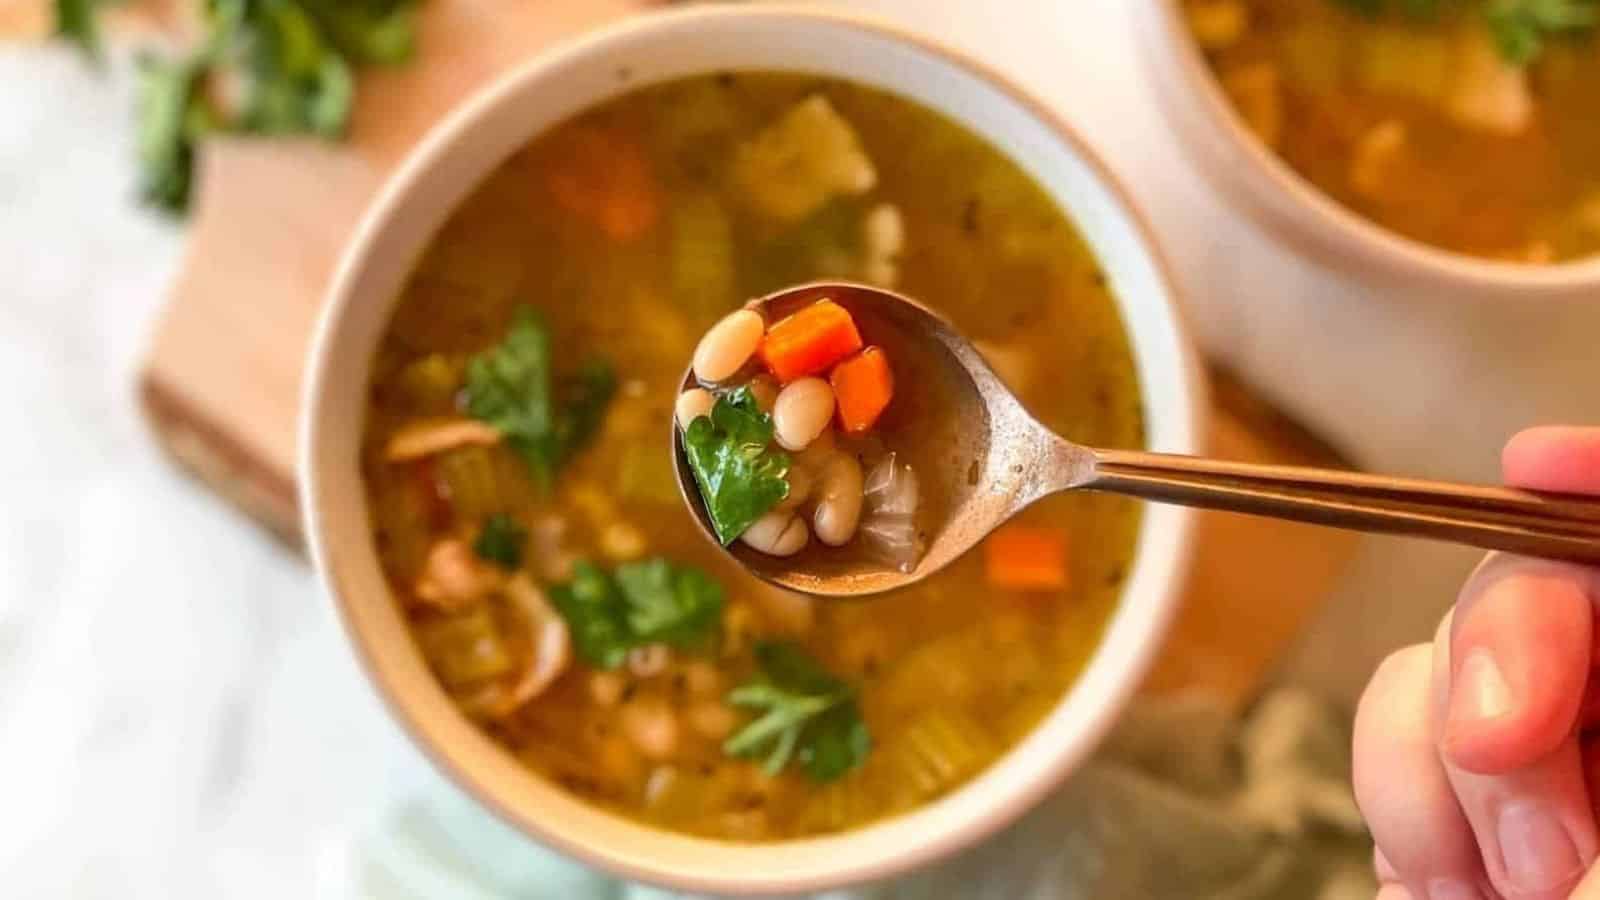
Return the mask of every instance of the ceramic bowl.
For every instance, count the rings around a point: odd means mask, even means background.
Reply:
[[[305,390],[299,463],[306,531],[320,576],[335,600],[353,645],[382,698],[421,748],[459,785],[523,833],[616,875],[678,889],[730,894],[810,892],[892,876],[970,845],[1021,815],[1086,757],[1130,696],[1162,638],[1186,570],[1194,515],[1178,508],[1150,508],[1144,519],[1133,570],[1099,647],[1076,683],[1033,733],[977,778],[937,801],[903,816],[837,835],[771,844],[737,844],[690,837],[643,826],[588,804],[525,768],[458,713],[428,670],[385,580],[369,530],[358,456],[371,359],[404,282],[432,235],[480,180],[537,134],[575,113],[650,82],[731,70],[789,70],[847,79],[903,95],[951,116],[1010,155],[1056,199],[1091,244],[1115,291],[1137,360],[1151,450],[1193,452],[1202,436],[1203,385],[1165,267],[1138,212],[1071,128],[992,72],[926,40],[857,17],[763,5],[697,8],[638,17],[535,57],[465,103],[428,135],[381,192],[345,253],[315,336]]]
[[[1180,0],[1135,0],[1134,17],[1146,70],[1157,88],[1163,115],[1179,143],[1209,183],[1234,209],[1256,220],[1275,242],[1351,280],[1400,297],[1492,300],[1534,298],[1572,299],[1600,297],[1600,257],[1545,267],[1489,261],[1436,248],[1389,231],[1339,204],[1297,173],[1251,133],[1234,110],[1187,27]]]

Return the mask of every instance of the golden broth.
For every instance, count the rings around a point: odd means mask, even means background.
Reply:
[[[1589,32],[1549,37],[1543,51],[1524,68],[1506,61],[1476,4],[1445,6],[1438,20],[1419,21],[1392,13],[1370,18],[1352,13],[1336,0],[1184,0],[1189,22],[1215,73],[1245,123],[1296,171],[1344,206],[1397,233],[1443,249],[1479,257],[1533,264],[1567,261],[1600,253],[1600,39]]]
[[[905,230],[897,287],[939,308],[981,343],[1033,411],[1068,438],[1097,446],[1136,447],[1143,443],[1140,401],[1130,350],[1104,278],[1084,244],[1047,196],[994,148],[933,112],[884,93],[841,82],[772,73],[697,78],[638,90],[560,125],[508,160],[461,206],[434,239],[407,287],[375,360],[363,466],[381,558],[430,663],[466,711],[530,768],[606,808],[671,829],[733,840],[773,840],[846,829],[920,805],[974,776],[1035,725],[1076,679],[1117,601],[1139,527],[1136,503],[1098,495],[1058,496],[1027,512],[1026,522],[1064,533],[1070,549],[1066,590],[1023,592],[993,587],[978,553],[916,589],[859,603],[822,603],[776,591],[747,577],[699,535],[674,487],[668,441],[678,380],[701,332],[744,298],[814,277],[862,275],[862,218],[879,203],[898,206]],[[512,710],[483,699],[516,679],[533,649],[515,609],[497,594],[451,611],[418,600],[415,586],[436,541],[472,534],[493,513],[508,513],[529,531],[526,565],[543,586],[562,580],[576,557],[603,564],[647,554],[705,570],[727,593],[716,641],[703,652],[673,651],[662,672],[641,677],[630,664],[603,675],[577,659],[541,694]],[[559,366],[599,353],[612,361],[619,385],[597,437],[558,471],[545,492],[506,444],[464,446],[400,463],[384,454],[396,429],[422,418],[460,414],[462,369],[470,355],[499,343],[522,302],[544,312]],[[754,638],[790,636],[831,673],[855,685],[873,746],[863,765],[841,779],[820,785],[792,766],[775,776],[722,752],[721,735],[750,716],[723,703],[725,692],[751,675]],[[785,223],[762,214],[729,170],[739,147],[805,98],[821,94],[854,129],[876,169],[876,186]],[[586,218],[568,211],[562,198],[586,186],[594,193],[635,190],[644,197]],[[639,721],[674,721],[671,745],[640,749]]]

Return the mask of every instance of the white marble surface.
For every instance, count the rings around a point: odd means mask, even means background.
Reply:
[[[154,449],[134,409],[133,374],[145,336],[180,257],[182,232],[132,207],[128,82],[92,76],[66,53],[8,50],[0,54],[0,377],[10,398],[0,453],[6,495],[0,511],[0,896],[19,898],[313,897],[336,876],[342,837],[372,809],[412,757],[348,661],[336,624],[301,563],[177,474]]]
[[[332,616],[301,564],[170,469],[152,447],[134,411],[131,373],[181,251],[182,233],[133,207],[128,80],[95,76],[63,52],[0,47],[0,382],[9,385],[13,413],[0,444],[6,488],[0,538],[0,896],[36,898],[345,897],[352,839],[430,778],[357,675]],[[1075,118],[1138,187],[1181,268],[1204,341],[1370,465],[1438,475],[1490,477],[1499,440],[1522,423],[1555,418],[1600,420],[1593,342],[1600,320],[1596,305],[1538,309],[1421,307],[1372,296],[1275,257],[1254,232],[1234,225],[1177,157],[1140,79],[1123,0],[1009,0],[1005,4],[872,0],[848,4],[883,12],[990,58]],[[1426,630],[1471,555],[1397,542],[1372,541],[1321,632],[1296,659],[1299,673],[1348,690],[1380,649]]]

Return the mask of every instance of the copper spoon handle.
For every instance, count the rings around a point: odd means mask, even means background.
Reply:
[[[1123,451],[1095,451],[1092,474],[1078,486],[1182,505],[1254,514],[1362,531],[1432,538],[1488,549],[1600,566],[1600,500],[1484,486],[1397,478],[1340,471],[1241,463],[1182,456]]]

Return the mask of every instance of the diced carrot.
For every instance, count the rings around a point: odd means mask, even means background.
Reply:
[[[566,140],[558,143],[546,168],[547,185],[558,205],[569,212],[592,223],[613,240],[627,242],[640,237],[652,227],[659,217],[660,201],[648,158],[638,144],[616,131],[579,127],[570,132]]]
[[[878,347],[872,346],[838,364],[831,373],[830,380],[836,397],[838,416],[842,428],[846,433],[857,434],[870,430],[891,401],[894,391],[894,377],[885,353]]]
[[[839,361],[861,349],[863,343],[854,321],[847,310],[830,300],[823,299],[778,322],[767,331],[758,350],[761,360],[778,380],[785,384],[800,378],[824,372]]]
[[[1061,530],[1011,523],[995,531],[984,543],[985,572],[988,582],[997,587],[1015,590],[1058,590],[1067,586],[1067,538]]]

